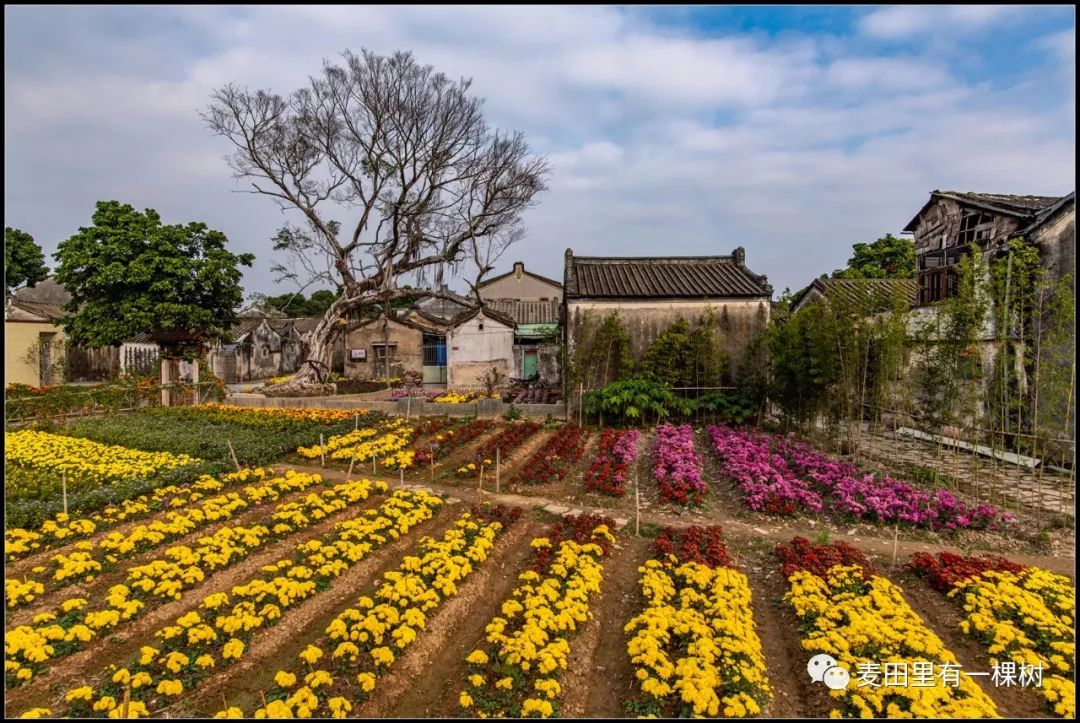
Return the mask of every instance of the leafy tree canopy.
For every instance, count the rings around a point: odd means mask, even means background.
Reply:
[[[70,341],[91,347],[117,345],[138,333],[168,331],[193,332],[214,336],[236,322],[235,308],[243,301],[239,265],[252,266],[253,254],[234,254],[226,249],[227,236],[200,223],[164,225],[154,209],[139,213],[132,206],[115,201],[98,202],[89,227],[84,227],[58,246],[56,278],[71,295],[67,317],[61,322]]]
[[[870,244],[860,243],[853,244],[853,255],[848,261],[847,268],[833,271],[832,278],[868,279],[914,278],[916,274],[916,262],[913,240],[897,237],[889,233]]]
[[[49,271],[45,264],[42,250],[29,233],[10,227],[5,227],[5,279],[6,291],[9,292],[24,285],[32,287],[39,281],[43,281],[48,277]]]

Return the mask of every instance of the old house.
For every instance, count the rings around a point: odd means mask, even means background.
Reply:
[[[710,311],[717,316],[721,347],[729,362],[729,369],[735,369],[754,338],[768,324],[772,289],[765,276],[753,273],[745,264],[745,251],[740,247],[727,256],[673,257],[579,257],[568,248],[565,254],[563,318],[568,354],[573,355],[585,327],[615,311],[630,335],[631,356],[637,361],[657,337],[679,318],[692,323]]]
[[[956,295],[961,260],[971,252],[972,243],[988,264],[1009,257],[1009,241],[1021,238],[1037,247],[1041,264],[1050,279],[1060,280],[1075,269],[1075,192],[1059,196],[1030,196],[944,191],[931,191],[930,198],[905,227],[904,232],[912,234],[917,259],[918,305],[914,311],[911,328],[916,329],[935,319],[939,302]],[[1007,330],[994,328],[995,312],[984,317],[976,355],[970,368],[968,381],[973,383],[998,365],[1000,350],[1017,341],[1015,323]],[[1032,372],[1022,350],[1012,356],[1006,367],[1012,370],[1019,384],[1018,397],[1031,392]],[[1066,419],[1069,415],[1056,407],[1074,407],[1074,401],[1051,400],[1036,394],[1027,402],[1038,405],[1042,419]],[[1041,350],[1040,355],[1067,365],[1075,356],[1075,339],[1073,335],[1069,348],[1051,347]],[[925,353],[925,349],[915,349],[913,360]],[[1021,416],[1033,416],[1033,408],[1022,412]],[[1044,319],[1039,326],[1051,325],[1054,320]],[[1029,329],[1026,344],[1032,342]],[[989,411],[984,405],[980,413],[985,414]],[[970,422],[976,421],[969,416],[964,416]]]
[[[557,302],[562,300],[562,285],[556,281],[525,269],[523,262],[518,261],[513,264],[512,270],[484,281],[477,287],[481,298],[486,301],[501,300],[534,301],[545,302],[553,300]]]
[[[487,301],[485,307],[503,314],[515,322],[511,369],[510,376],[515,379],[536,380],[544,387],[558,387],[561,381],[561,360],[560,327],[561,301],[552,298],[547,300],[520,300],[508,299]]]
[[[447,362],[447,385],[451,387],[482,386],[486,375],[494,371],[504,383],[513,373],[514,320],[500,312],[486,306],[467,311],[457,316],[449,323],[446,334]]]
[[[1008,240],[1022,238],[1038,246],[1044,264],[1053,276],[1060,278],[1075,267],[1075,193],[1059,197],[1007,195],[934,190],[926,203],[904,228],[904,233],[912,234],[916,252],[919,305],[925,306],[954,295],[957,278],[957,266],[962,256],[968,253],[973,241],[990,261],[1007,253]]]
[[[864,310],[868,313],[876,313],[894,308],[894,301],[901,298],[907,309],[915,305],[918,299],[918,288],[915,279],[826,279],[818,278],[792,298],[791,312],[794,313],[810,306],[819,300],[840,299],[848,308]]]
[[[445,384],[447,377],[447,360],[444,329],[429,317],[411,313],[387,316],[381,313],[377,318],[360,320],[349,325],[345,335],[345,374],[352,378],[368,380],[387,377],[419,376],[425,384]]]

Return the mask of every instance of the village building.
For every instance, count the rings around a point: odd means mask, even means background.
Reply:
[[[899,301],[903,309],[907,310],[916,304],[918,299],[918,288],[915,279],[826,279],[818,278],[792,298],[791,312],[795,313],[821,300],[838,299],[848,308],[872,314],[888,311]]]
[[[226,338],[219,339],[208,352],[208,361],[215,374],[226,383],[237,383],[263,380],[296,372],[305,360],[309,347],[309,336],[322,318],[317,316],[289,318],[273,315],[261,309],[248,309],[241,313],[241,320],[229,330]],[[334,346],[330,372],[340,372],[344,370],[344,339],[339,337]]]
[[[477,288],[482,299],[486,301],[499,300],[534,301],[542,302],[562,300],[562,285],[556,281],[525,269],[524,263],[519,261],[514,263],[511,271],[483,281]]]
[[[501,383],[505,383],[513,372],[513,360],[515,323],[513,319],[487,306],[464,312],[449,322],[446,335],[447,355],[447,386],[452,387],[482,387],[488,374],[494,375]]]
[[[383,313],[374,318],[361,320],[351,323],[345,332],[345,375],[351,378],[366,380],[409,377],[422,380],[426,384],[445,384],[447,377],[447,359],[444,329],[439,321],[411,312],[388,317]]]
[[[690,323],[698,322],[709,310],[716,315],[721,348],[728,359],[728,374],[738,366],[754,338],[768,325],[772,290],[764,275],[755,274],[746,266],[744,250],[740,246],[727,256],[670,257],[576,257],[569,248],[565,253],[563,320],[568,354],[572,354],[588,319],[598,321],[615,311],[630,334],[631,357],[638,361],[654,340],[680,318]]]

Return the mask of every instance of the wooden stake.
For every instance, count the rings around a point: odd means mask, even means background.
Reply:
[[[894,570],[896,566],[898,547],[898,537],[899,527],[897,522],[894,531],[894,541],[892,555],[892,561],[891,565]]]
[[[354,447],[354,452],[351,458],[350,463],[347,474],[346,481],[347,482],[351,481],[351,476],[355,462],[356,456],[356,452]]]
[[[263,706],[264,711],[267,707],[267,703],[264,692],[260,689],[260,695],[263,705]]]
[[[224,707],[223,708],[224,711],[227,711],[229,707],[225,696],[222,692],[221,695]]]
[[[640,537],[640,499],[638,479],[638,475],[635,473],[635,536]]]
[[[376,460],[376,455],[374,451],[373,450],[372,455],[373,476],[377,475]]]
[[[434,457],[433,444],[430,448],[430,479],[433,483],[434,473],[435,459]]]
[[[579,417],[578,426],[582,425],[583,394],[583,382],[579,384]]]
[[[67,498],[66,487],[66,472],[62,470],[62,493],[63,511],[66,516],[68,512]]]
[[[399,489],[404,487],[403,486],[403,467],[399,467]]]
[[[230,440],[227,439],[227,445],[232,459],[237,470],[240,471],[240,465]]]
[[[323,434],[320,432],[320,448],[321,466],[325,468],[325,451]]]
[[[358,413],[355,413],[354,418],[354,431],[358,431],[358,417],[359,417]]]
[[[481,463],[480,470],[478,489],[479,498],[482,499],[483,491],[483,485],[484,465]]]
[[[129,707],[131,691],[130,682],[125,688],[123,699],[122,712],[122,716],[125,720],[129,717]]]
[[[500,454],[500,450],[501,449],[497,448],[496,453],[496,493],[499,494],[500,492],[500,477],[501,471]]]

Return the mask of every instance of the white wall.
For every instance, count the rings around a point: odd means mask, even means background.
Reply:
[[[497,367],[504,377],[509,377],[513,369],[513,347],[514,341],[513,328],[486,316],[481,313],[450,330],[447,336],[448,373],[447,382],[448,386],[464,386],[479,385],[485,372],[492,367]]]

